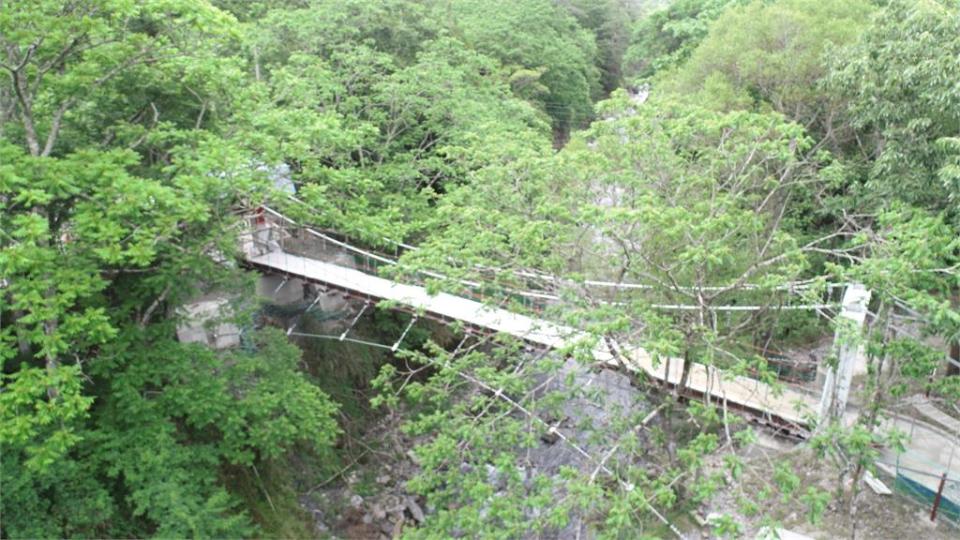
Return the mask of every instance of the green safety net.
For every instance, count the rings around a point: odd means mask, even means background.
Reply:
[[[898,471],[895,486],[897,493],[904,495],[931,510],[936,496],[935,491]],[[945,483],[944,490],[937,513],[937,519],[952,523],[955,526],[960,527],[960,500],[952,500],[946,494],[960,492],[960,480],[954,480],[948,479]]]
[[[283,305],[271,303],[266,303],[261,306],[257,313],[258,317],[268,317],[280,319],[289,319],[295,317],[309,316],[313,321],[322,322],[342,318],[349,315],[349,310],[343,309],[325,311],[321,309],[311,300],[302,301]]]

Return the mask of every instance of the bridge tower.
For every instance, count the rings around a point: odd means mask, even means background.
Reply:
[[[842,417],[846,410],[852,379],[855,374],[865,371],[865,345],[862,339],[862,330],[866,319],[871,292],[861,284],[854,283],[847,286],[843,296],[839,323],[836,330],[834,343],[838,357],[836,365],[830,367],[826,376],[819,406],[818,425],[828,424],[830,419]]]

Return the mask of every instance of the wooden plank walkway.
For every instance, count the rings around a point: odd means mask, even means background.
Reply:
[[[378,299],[392,301],[429,314],[451,320],[459,320],[469,325],[507,334],[551,349],[562,349],[592,337],[577,329],[530,317],[446,293],[430,294],[423,287],[398,283],[357,270],[276,249],[265,254],[247,253],[247,262],[270,271],[298,277]],[[689,376],[688,390],[698,396],[704,396],[722,406],[747,411],[780,427],[794,426],[793,434],[802,434],[809,415],[814,413],[818,404],[812,397],[787,389],[778,394],[768,385],[752,378],[725,374],[722,370],[694,363]],[[666,380],[670,385],[679,384],[683,363],[677,358],[655,366],[652,357],[643,348],[620,345],[619,353],[628,369],[643,372],[660,381]],[[610,365],[619,365],[611,351],[602,343],[594,348],[593,354],[598,362]]]

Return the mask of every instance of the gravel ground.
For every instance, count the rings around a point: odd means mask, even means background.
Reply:
[[[836,473],[830,465],[819,459],[808,449],[802,446],[794,447],[780,441],[767,440],[757,444],[747,452],[745,469],[754,471],[745,475],[740,486],[720,491],[703,508],[703,515],[713,512],[729,515],[745,526],[740,538],[754,538],[761,527],[765,517],[778,521],[781,527],[817,539],[854,538],[860,540],[957,540],[960,536],[960,530],[942,522],[930,523],[929,508],[909,500],[898,494],[883,496],[876,494],[864,484],[857,499],[857,511],[855,519],[851,518],[845,504],[832,500],[819,523],[813,526],[807,518],[807,508],[798,495],[785,500],[776,495],[761,504],[758,514],[748,516],[742,512],[737,500],[744,494],[754,495],[770,483],[768,479],[773,477],[773,464],[787,459],[801,479],[802,484],[795,494],[804,493],[809,486],[815,486],[832,494],[836,493]],[[715,538],[710,532],[697,531],[701,538]],[[892,478],[880,476],[881,480],[892,488]]]

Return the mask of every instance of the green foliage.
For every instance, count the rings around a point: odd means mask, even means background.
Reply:
[[[832,129],[841,108],[833,94],[823,92],[818,85],[830,70],[826,54],[835,48],[855,41],[872,12],[871,4],[865,0],[780,0],[775,2],[755,1],[745,5],[730,7],[710,25],[709,33],[677,73],[668,77],[667,85],[701,100],[705,98],[724,110],[744,108],[744,103],[754,102],[762,108],[769,107],[810,128],[814,128],[827,137],[832,137]]]
[[[861,235],[855,241],[867,251],[869,256],[850,268],[830,266],[836,273],[849,279],[856,279],[871,289],[880,306],[905,305],[923,316],[917,332],[899,336],[881,332],[875,337],[872,355],[878,358],[887,356],[899,366],[905,379],[911,382],[925,381],[924,372],[929,376],[943,352],[933,350],[919,338],[925,333],[956,337],[960,331],[960,314],[950,298],[958,284],[956,272],[950,268],[955,262],[960,239],[942,215],[933,215],[927,211],[894,204],[894,209],[878,214],[877,233],[871,239]],[[881,329],[886,320],[881,317],[877,324]],[[897,323],[898,333],[903,331]]]
[[[543,507],[545,502],[551,500],[555,482],[548,477],[534,477],[530,483],[513,453],[518,449],[532,447],[538,440],[540,428],[528,425],[521,419],[508,417],[509,405],[498,397],[479,394],[460,396],[469,380],[461,375],[475,370],[485,383],[511,394],[525,391],[531,382],[485,366],[486,354],[470,354],[454,359],[435,347],[430,358],[418,354],[412,360],[428,362],[438,370],[428,385],[394,389],[389,370],[376,380],[382,392],[409,399],[418,412],[405,429],[413,436],[431,435],[430,439],[415,450],[422,472],[408,484],[409,489],[426,496],[438,511],[425,526],[412,533],[413,537],[431,538],[450,534],[455,530],[469,530],[480,536],[508,537],[545,526],[549,522],[561,518],[560,527],[566,524],[564,513],[543,515],[531,521],[528,514],[531,507]],[[492,416],[483,415],[471,420],[472,415],[486,410],[500,411]],[[511,361],[508,353],[498,356],[503,361]],[[507,490],[501,496],[493,497],[493,492]],[[388,399],[380,403],[395,404],[396,400]]]
[[[236,89],[243,76],[234,57],[222,54],[238,35],[232,17],[202,2],[94,2],[65,5],[58,2],[31,2],[4,9],[0,19],[5,81],[0,91],[0,274],[4,278],[0,296],[0,358],[3,370],[2,415],[4,536],[17,537],[249,536],[255,530],[236,497],[223,487],[220,466],[250,467],[260,460],[282,458],[297,445],[325,453],[336,438],[335,406],[298,372],[296,352],[280,336],[264,334],[257,340],[260,352],[218,354],[175,342],[176,308],[199,292],[221,287],[241,291],[249,284],[235,267],[217,262],[236,250],[234,207],[263,187],[252,154],[221,130],[231,119],[228,107],[251,97]]]
[[[573,142],[566,151],[569,174],[577,179],[576,185],[587,185],[586,178],[592,178],[596,190],[625,190],[612,204],[594,203],[580,210],[583,218],[623,242],[637,243],[649,238],[650,244],[644,252],[663,253],[668,245],[676,249],[668,255],[683,265],[677,267],[676,283],[690,283],[700,267],[715,282],[723,283],[736,276],[741,265],[750,265],[741,256],[749,239],[764,229],[768,217],[753,205],[762,203],[767,190],[789,189],[791,179],[781,173],[797,164],[797,151],[808,143],[802,129],[776,116],[744,113],[716,114],[700,108],[664,102],[657,109],[644,107],[636,113],[596,124],[584,139]],[[629,223],[640,223],[645,227],[626,237],[616,234]],[[607,104],[619,116],[626,107],[622,100]],[[790,240],[780,231],[773,241],[785,247],[790,246]],[[704,200],[697,193],[712,193],[712,198]],[[670,178],[671,183],[657,182],[659,178]]]
[[[790,462],[779,462],[775,464],[772,479],[779,489],[781,493],[781,500],[785,503],[789,502],[792,498],[792,494],[800,488],[801,483],[800,479],[793,470]]]
[[[622,83],[622,70],[623,56],[629,44],[631,25],[638,16],[650,8],[649,4],[656,4],[657,0],[650,2],[633,2],[629,0],[566,0],[558,3],[577,19],[580,26],[594,34],[596,39],[597,51],[595,63],[600,72],[600,83],[604,92],[608,93],[620,87]]]
[[[0,124],[4,136],[23,141],[31,155],[49,155],[53,152],[86,147],[92,140],[112,142],[123,133],[132,141],[143,132],[141,122],[149,118],[145,109],[136,114],[142,93],[119,91],[134,80],[140,89],[151,88],[157,92],[147,98],[167,113],[166,105],[180,107],[180,112],[195,112],[197,104],[171,104],[171,76],[179,76],[188,86],[206,74],[199,61],[216,62],[206,54],[210,50],[196,49],[191,42],[198,38],[208,38],[212,44],[221,39],[229,39],[232,27],[232,18],[204,2],[177,1],[135,2],[104,0],[65,5],[61,2],[33,0],[4,11],[0,18],[5,54],[0,62],[11,78],[0,97],[4,102]]]
[[[562,530],[594,530],[601,538],[653,535],[651,508],[676,505],[675,479],[688,473],[670,469],[660,476],[650,474],[639,461],[650,454],[644,438],[636,429],[640,414],[628,414],[623,403],[605,404],[606,395],[582,387],[570,365],[550,355],[534,361],[525,358],[512,340],[493,341],[501,346],[487,353],[472,345],[466,354],[453,355],[430,343],[424,352],[404,354],[410,366],[404,372],[386,365],[374,384],[380,391],[375,404],[410,412],[403,431],[421,441],[414,450],[420,472],[408,483],[408,488],[425,497],[436,510],[420,528],[406,532],[412,538],[444,538],[465,530],[482,537],[508,538],[532,532],[553,535]],[[717,436],[704,434],[680,449],[688,459],[689,472],[699,470],[703,453],[717,447]],[[608,411],[612,418],[602,426],[591,422],[589,417],[569,417],[572,400]],[[430,378],[418,383],[410,379],[425,367],[432,369]],[[616,457],[612,451],[603,460],[594,454],[610,447],[621,450]],[[549,426],[556,424],[564,435],[553,435]],[[554,440],[545,447],[543,440]]]
[[[730,516],[726,515],[722,515],[713,520],[711,524],[714,530],[715,534],[722,538],[733,537],[740,537],[743,533],[743,527]]]
[[[249,521],[238,506],[238,500],[221,487],[217,469],[224,464],[251,465],[255,460],[281,457],[295,445],[322,450],[331,446],[338,429],[332,418],[336,406],[296,372],[297,352],[277,333],[265,333],[259,341],[259,352],[219,356],[205,349],[177,344],[155,331],[150,335],[107,346],[88,372],[100,389],[98,405],[90,413],[90,421],[70,449],[55,460],[41,462],[42,468],[30,465],[38,459],[32,446],[4,437],[4,484],[12,487],[4,493],[5,529],[12,537],[35,536],[33,512],[49,512],[56,516],[42,536],[79,535],[118,536],[149,533],[161,536],[242,536],[251,533]],[[73,501],[79,489],[89,493],[81,498],[87,506],[77,507]],[[28,467],[12,465],[22,451]],[[129,506],[132,516],[119,511]]]
[[[81,393],[81,372],[77,366],[68,366],[54,370],[45,370],[22,365],[20,370],[4,377],[4,391],[0,396],[0,418],[3,422],[0,428],[0,441],[12,448],[22,448],[26,458],[24,465],[28,470],[41,472],[51,467],[82,438],[77,432],[77,426],[84,418],[94,399]],[[52,388],[56,393],[58,401],[49,401],[47,397]]]
[[[897,199],[936,210],[945,210],[956,195],[951,165],[957,154],[947,138],[955,137],[960,125],[960,89],[950,82],[960,77],[960,68],[955,60],[960,51],[960,9],[955,2],[934,0],[906,1],[891,1],[874,19],[870,27],[859,40],[836,55],[828,84],[829,89],[842,95],[847,101],[852,126],[862,133],[862,153],[854,153],[866,169],[864,197],[880,203]]]
[[[808,508],[808,518],[811,524],[817,525],[820,521],[831,499],[830,494],[813,486],[809,486],[804,494],[799,499],[806,504]]]
[[[575,20],[552,2],[545,0],[463,0],[448,5],[447,12],[453,23],[448,30],[479,52],[498,60],[509,76],[519,70],[544,69],[539,81],[548,91],[533,99],[551,118],[555,129],[565,132],[584,124],[592,117],[592,98],[599,97],[600,76],[595,64],[597,49],[594,35],[579,27]]]
[[[813,326],[801,314],[770,320],[786,282],[814,277],[861,282],[873,292],[869,323],[844,337],[865,347],[870,364],[861,419],[852,427],[825,422],[810,444],[844,476],[870,468],[880,447],[900,447],[902,434],[877,430],[885,404],[917,390],[960,398],[960,379],[934,376],[944,354],[924,339],[960,337],[957,266],[960,183],[960,7],[949,1],[679,0],[634,22],[639,6],[621,1],[476,0],[84,1],[29,0],[0,9],[0,431],[4,537],[231,537],[302,534],[297,505],[288,458],[296,453],[318,470],[334,463],[338,411],[357,408],[354,386],[363,387],[385,357],[376,353],[316,386],[300,371],[300,354],[280,332],[248,330],[245,349],[217,352],[174,339],[179,307],[206,292],[245,296],[251,280],[235,265],[239,210],[260,203],[286,169],[304,203],[287,208],[297,219],[340,230],[376,246],[387,238],[418,242],[396,275],[427,269],[445,273],[429,289],[464,290],[457,278],[481,280],[486,298],[519,309],[518,289],[555,293],[542,315],[588,331],[592,338],[563,353],[584,359],[600,341],[642,343],[658,363],[673,356],[753,374],[749,337],[765,331],[779,339]],[[667,535],[654,508],[684,509],[722,489],[724,476],[708,469],[709,455],[756,441],[749,428],[731,434],[727,411],[695,402],[684,410],[667,409],[661,424],[637,430],[641,417],[611,405],[605,425],[560,426],[581,436],[580,464],[533,472],[523,456],[551,438],[571,401],[601,399],[555,356],[531,361],[520,345],[506,340],[451,355],[418,329],[406,339],[420,351],[378,371],[374,404],[405,414],[421,471],[409,486],[437,510],[411,537],[480,536],[511,537],[575,527],[609,538]],[[827,494],[802,486],[790,463],[780,463],[771,474],[781,496],[798,496],[815,524],[826,511]],[[654,85],[645,104],[618,91],[594,110],[594,101],[625,79]],[[306,346],[312,368],[358,356],[345,347]],[[583,279],[646,282],[654,288],[600,294]],[[759,304],[760,310],[719,321],[714,307],[731,303]],[[721,459],[735,482],[752,472],[735,453]],[[237,300],[228,321],[250,327],[250,304]],[[751,514],[775,491],[769,485],[741,501]],[[745,533],[726,516],[713,524],[720,536]],[[694,306],[678,313],[658,310],[660,303]],[[381,324],[374,333],[393,336],[396,324]],[[919,335],[901,330],[904,312]]]
[[[621,95],[604,104],[609,120],[597,123],[580,139],[573,140],[560,156],[564,186],[564,196],[577,227],[601,236],[605,241],[576,245],[584,271],[611,279],[654,284],[654,289],[619,293],[619,300],[642,306],[653,304],[688,304],[701,308],[653,317],[645,313],[627,328],[640,328],[647,349],[657,354],[679,356],[710,364],[719,356],[726,365],[741,355],[733,350],[737,335],[719,326],[708,305],[744,301],[738,285],[748,281],[770,287],[768,295],[749,296],[752,303],[770,302],[776,286],[797,276],[807,266],[798,232],[780,218],[788,209],[770,203],[813,186],[818,180],[799,155],[809,143],[802,129],[776,115],[743,112],[721,113],[665,100],[633,111]],[[685,287],[704,288],[697,292]]]
[[[290,163],[304,199],[312,206],[311,220],[378,243],[384,236],[399,239],[414,236],[423,231],[437,197],[466,181],[475,169],[510,158],[514,147],[549,147],[549,129],[544,116],[514,94],[527,98],[530,86],[521,82],[526,76],[510,79],[479,36],[470,44],[440,31],[439,15],[426,4],[400,0],[388,4],[365,2],[318,2],[308,8],[271,10],[251,33],[259,55],[252,60],[264,84],[255,86],[265,96],[258,109],[245,113],[261,152]],[[552,65],[530,64],[535,82]]]
[[[131,487],[135,514],[143,513],[170,531],[167,536],[217,534],[215,530],[207,533],[188,532],[219,525],[213,517],[238,503],[217,485],[217,464],[251,465],[255,459],[279,458],[296,443],[319,449],[329,448],[338,429],[332,418],[335,408],[320,391],[303,379],[296,371],[298,352],[275,331],[258,338],[259,351],[253,354],[238,352],[222,357],[206,349],[170,343],[163,347],[135,347],[136,343],[127,344],[123,350],[103,358],[112,374],[111,394],[121,399],[100,411],[110,430],[123,435],[115,440],[102,440],[99,447],[107,452],[108,475],[120,474]],[[147,385],[165,389],[159,395],[146,399],[137,391]],[[195,516],[195,520],[181,523],[170,518],[179,514]],[[208,492],[213,501],[191,500]],[[224,504],[223,509],[208,508],[210,504]],[[183,438],[192,442],[190,447],[177,441]],[[211,525],[205,525],[202,519],[212,519]],[[170,477],[174,470],[182,477]],[[172,498],[169,490],[181,494]]]
[[[658,10],[640,19],[634,27],[629,46],[624,55],[624,74],[631,79],[646,79],[682,64],[696,47],[707,35],[711,22],[721,15],[730,5],[736,5],[744,0],[679,0],[669,3],[667,7]]]

